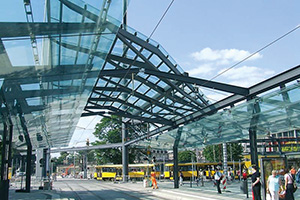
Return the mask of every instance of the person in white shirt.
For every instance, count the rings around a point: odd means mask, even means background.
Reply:
[[[218,166],[214,175],[214,180],[215,178],[217,189],[219,194],[221,194],[221,191],[220,186],[221,180],[223,176],[224,175],[220,172]]]
[[[271,200],[279,200],[279,191],[281,183],[281,180],[279,179],[278,172],[275,170],[273,170],[272,173],[273,174],[269,176],[267,183],[267,191],[270,196],[271,194]]]

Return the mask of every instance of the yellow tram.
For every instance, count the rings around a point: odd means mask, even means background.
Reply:
[[[207,178],[208,179],[212,178],[214,175],[216,167],[219,166],[221,167],[223,165],[220,163],[179,163],[178,166],[179,167],[178,172],[182,172],[183,176],[185,179],[189,179],[193,177],[196,178],[202,176]],[[228,162],[228,168],[230,168],[235,178],[238,178],[238,174],[235,172],[239,170],[239,166],[241,163],[241,169],[243,169],[245,164],[244,162],[238,163],[240,162]],[[173,168],[174,164],[172,163],[167,163],[169,164],[165,164],[164,174],[164,178],[169,179],[173,179]],[[222,169],[221,172],[223,173]]]
[[[122,180],[122,165],[120,164],[108,164],[106,165],[99,165],[94,168],[96,168],[96,172],[94,174],[94,178],[98,180],[116,180],[114,181]],[[129,179],[142,179],[145,177],[150,175],[151,171],[155,171],[157,177],[160,176],[160,170],[156,169],[154,164],[129,164]]]

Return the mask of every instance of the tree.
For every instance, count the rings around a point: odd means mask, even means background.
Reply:
[[[209,145],[206,147],[205,147],[203,151],[203,155],[205,156],[205,159],[211,162],[222,162],[223,158],[223,145],[221,144],[217,144],[219,145]],[[231,161],[233,160],[237,161],[242,158],[243,147],[238,143],[228,143],[227,148],[228,161]],[[231,155],[232,155],[232,160],[231,159]],[[231,153],[231,149],[232,150],[232,154]]]
[[[67,152],[60,152],[60,157],[58,157],[56,161],[57,165],[65,165],[70,164],[68,161],[67,156],[68,158],[69,153]]]
[[[196,159],[196,156],[194,151],[186,150],[184,151],[182,151],[178,152],[178,162],[181,163],[186,163],[194,161],[195,163]]]
[[[121,118],[117,116],[112,116],[109,118],[105,117],[101,119],[100,123],[97,124],[94,133],[93,133],[99,140],[96,141],[91,144],[94,145],[100,145],[105,144],[118,143],[122,142],[122,125]],[[96,153],[96,159],[98,164],[108,164],[106,163],[121,164],[122,162],[122,151],[119,147],[115,149],[100,149],[95,151]],[[140,150],[133,148],[129,148],[129,163],[133,163],[138,152]],[[132,134],[132,129],[128,128],[127,131]]]

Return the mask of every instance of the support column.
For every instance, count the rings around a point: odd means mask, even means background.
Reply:
[[[43,164],[39,161],[43,161],[40,159],[43,159],[43,149],[41,148],[37,149],[36,150],[36,179],[40,181],[42,180],[43,174],[42,176]]]
[[[128,170],[129,161],[129,157],[128,146],[125,145],[126,139],[127,141],[128,133],[126,123],[124,122],[124,118],[122,118],[122,170],[123,182],[127,182],[128,180],[129,168]],[[126,31],[127,27],[127,0],[123,0],[123,20],[124,28]],[[122,99],[126,100],[128,96],[128,93],[123,93],[122,98]],[[126,46],[127,45],[123,44],[123,52],[126,56]],[[126,79],[123,80],[124,85],[127,84],[128,80]],[[124,107],[126,109],[127,106],[123,105],[123,109]]]
[[[49,181],[50,177],[50,148],[43,149],[45,150],[45,167],[46,177]]]
[[[175,188],[179,188],[179,180],[178,173],[179,169],[178,164],[178,147],[182,132],[183,127],[179,127],[177,131],[177,134],[174,142],[173,149],[173,164],[174,162],[173,171],[174,187]]]
[[[227,165],[228,167],[227,162],[227,157],[228,159],[227,152],[227,143],[223,143],[223,168],[224,166],[223,173],[226,178],[227,176]]]
[[[9,173],[9,169],[11,166],[11,146],[12,142],[13,126],[10,119],[9,120],[10,123],[8,127],[7,122],[8,121],[4,119],[3,127],[2,142],[2,151],[1,170],[0,185],[0,189],[1,199],[8,200],[9,198],[9,178],[8,180]]]
[[[32,147],[30,142],[30,145],[27,145],[27,149],[26,162],[26,186],[25,191],[29,193],[30,192],[31,178],[31,163],[32,151]]]
[[[257,132],[256,134],[257,128],[257,124],[259,119],[260,107],[258,102],[254,102],[253,104],[249,104],[248,107],[248,112],[250,112],[252,113],[252,117],[250,122],[249,135],[250,147],[251,163],[252,165],[256,165],[258,168],[258,163],[257,144]]]
[[[84,151],[83,164],[84,171],[84,175],[83,178],[86,179],[87,179],[87,151]]]
[[[125,123],[123,121],[122,124],[122,161],[123,169],[122,167],[123,182],[127,182],[128,180],[128,170],[129,172],[128,167],[129,161],[128,146],[125,145],[126,139],[127,141],[128,133],[127,128]]]
[[[32,146],[29,135],[28,131],[23,114],[21,107],[19,103],[17,103],[16,107],[17,105],[18,114],[23,131],[27,147],[26,165],[26,187],[24,192],[30,192],[31,176],[31,168],[32,164],[31,162],[32,150]]]

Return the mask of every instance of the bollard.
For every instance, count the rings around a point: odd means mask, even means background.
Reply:
[[[246,197],[249,198],[248,191],[248,180],[246,178],[245,182],[245,186],[246,188],[245,189]]]
[[[241,184],[241,190],[242,190],[245,195],[246,193],[246,197],[249,198],[248,191],[248,180],[246,179],[247,180],[243,180]]]

